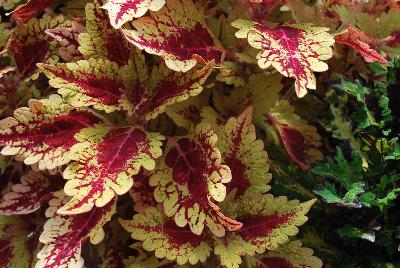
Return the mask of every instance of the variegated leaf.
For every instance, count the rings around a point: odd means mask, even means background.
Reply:
[[[218,64],[221,63],[224,57],[224,50],[208,28],[204,21],[204,16],[198,12],[194,4],[189,0],[168,0],[166,6],[159,11],[150,13],[150,17],[142,17],[136,20],[132,23],[136,30],[122,30],[128,41],[149,53],[161,56],[165,61],[166,65],[172,70],[186,72],[195,66],[197,62],[209,62],[213,60]]]
[[[141,127],[109,127],[101,125],[91,128],[87,128],[83,130],[74,137],[79,142],[71,148],[71,157],[74,161],[68,166],[64,172],[64,178],[68,180],[65,186],[65,193],[73,197],[66,205],[59,209],[59,213],[64,214],[74,214],[83,213],[91,210],[94,206],[99,207],[103,207],[113,199],[115,194],[122,195],[129,191],[133,184],[132,176],[138,173],[141,166],[147,170],[153,170],[155,166],[155,159],[161,156],[162,153],[161,148],[164,137],[157,133],[151,133],[147,132]]]
[[[226,227],[229,230],[235,230],[241,227],[240,223],[223,215],[211,199],[220,202],[224,200],[226,193],[226,188],[225,184],[231,180],[231,172],[229,167],[221,164],[221,154],[215,145],[217,141],[217,136],[211,131],[209,126],[204,124],[199,124],[193,132],[187,136],[174,140],[170,139],[162,164],[156,169],[155,173],[150,179],[150,185],[156,187],[154,194],[157,201],[163,203],[164,209],[167,216],[174,216],[176,224],[180,227],[188,225],[193,233],[200,235],[203,231],[205,224],[216,236],[224,236]]]
[[[227,185],[227,193],[236,188],[236,198],[242,196],[245,192],[250,193],[266,193],[271,188],[267,185],[271,180],[271,174],[268,173],[269,167],[269,161],[267,153],[264,150],[264,145],[262,141],[256,139],[256,133],[254,125],[252,123],[252,108],[248,108],[237,118],[230,118],[224,127],[223,135],[219,138],[217,145],[222,155],[222,162],[230,167],[232,174],[232,179]]]
[[[108,0],[108,2],[102,7],[108,11],[111,25],[118,30],[124,23],[131,21],[133,18],[137,18],[142,16],[149,10],[153,11],[157,11],[161,9],[164,5],[166,1],[164,0]]]
[[[250,255],[261,254],[268,250],[276,250],[280,244],[287,242],[290,236],[295,236],[298,232],[298,227],[306,222],[307,218],[305,215],[316,200],[315,199],[304,203],[300,203],[296,200],[288,201],[286,197],[280,197],[276,198],[269,194],[264,195],[258,194],[252,194],[241,200],[237,209],[237,219],[243,223],[243,227],[237,231],[228,233],[225,237],[219,238],[215,241],[215,246],[214,253],[220,257],[222,265],[233,268],[237,268],[241,262],[241,256]]]
[[[11,191],[4,195],[3,199],[0,203],[0,215],[11,215],[28,214],[37,210],[52,197],[53,193],[61,188],[62,189],[61,178],[57,176],[50,177],[34,171],[32,171],[21,177],[19,184],[13,185]]]
[[[103,239],[105,234],[102,228],[111,218],[115,212],[115,200],[109,203],[105,206],[101,208],[95,208],[87,213],[76,215],[60,215],[56,213],[58,209],[68,202],[68,197],[67,198],[62,191],[56,193],[54,198],[49,203],[49,207],[46,212],[46,216],[49,218],[44,226],[44,230],[40,237],[40,242],[45,244],[38,256],[39,260],[34,268],[60,268],[83,267],[84,261],[81,256],[81,247],[88,239],[93,244],[99,244]]]
[[[94,0],[94,3],[90,3],[86,5],[86,25],[87,33],[81,33],[79,36],[79,41],[80,45],[79,50],[84,56],[86,58],[103,58],[117,63],[120,65],[127,65],[132,51],[128,43],[120,32],[115,30],[109,23],[108,15],[106,10],[101,8],[104,0]]]
[[[294,107],[290,105],[290,103],[286,101],[279,101],[270,111],[267,115],[267,120],[275,129],[283,145],[286,149],[290,158],[293,161],[303,169],[308,170],[313,162],[319,160],[323,160],[323,155],[319,148],[321,144],[321,138],[315,127],[310,125],[294,112]]]
[[[24,160],[25,165],[38,164],[40,170],[51,169],[61,166],[69,162],[69,152],[72,146],[77,143],[73,136],[81,130],[101,122],[93,113],[83,110],[74,109],[63,101],[59,95],[52,95],[47,99],[37,100],[31,99],[28,103],[28,107],[17,108],[14,112],[14,117],[9,117],[0,121],[0,146],[4,146],[0,154],[7,155],[15,155],[18,160]]]
[[[149,186],[149,180],[152,174],[152,173],[141,170],[138,174],[134,176],[134,183],[131,189],[130,189],[129,193],[134,201],[135,202],[134,209],[137,213],[143,213],[147,208],[152,207],[157,207],[157,202],[154,197],[154,187]]]
[[[53,0],[28,0],[28,2],[18,7],[12,12],[11,11],[12,17],[12,18],[16,20],[18,23],[22,24],[29,20],[29,19],[37,13],[41,12],[42,11],[49,6],[55,1]]]
[[[275,68],[282,74],[287,77],[291,77],[295,79],[295,89],[298,97],[304,97],[307,93],[307,89],[316,89],[316,79],[313,72],[322,72],[328,70],[328,65],[322,61],[332,58],[332,49],[331,47],[334,43],[334,38],[327,31],[330,29],[322,27],[314,27],[309,24],[299,24],[278,26],[275,28],[271,29],[261,24],[254,22],[242,20],[237,20],[231,25],[240,30],[236,32],[236,37],[241,38],[247,38],[250,45],[255,48],[261,50],[257,56],[259,67],[265,69],[272,65]]]
[[[39,20],[34,18],[29,20],[26,24],[20,25],[12,35],[6,47],[7,50],[11,56],[21,76],[28,77],[37,78],[38,75],[36,63],[53,63],[59,60],[57,55],[56,57],[56,42],[49,36],[45,32],[46,29],[51,29],[64,26],[64,18],[60,16],[55,18],[45,17]]]
[[[158,258],[165,258],[172,261],[176,261],[178,265],[183,265],[187,263],[193,265],[199,262],[205,262],[212,250],[209,244],[208,245],[206,234],[199,235],[193,234],[188,227],[178,227],[173,219],[166,218],[158,209],[153,207],[148,209],[143,213],[134,215],[132,220],[120,220],[121,224],[128,232],[132,233],[132,238],[143,242],[143,248],[148,251],[155,251],[155,256]]]

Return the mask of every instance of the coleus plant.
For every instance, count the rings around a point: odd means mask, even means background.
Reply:
[[[6,15],[0,25],[0,80],[1,98],[0,144],[1,148],[0,257],[1,267],[212,267],[322,267],[323,261],[308,246],[307,241],[294,238],[318,196],[329,203],[357,206],[368,201],[384,210],[387,202],[375,198],[383,193],[370,191],[357,198],[364,190],[361,180],[363,153],[349,165],[338,150],[337,164],[331,158],[327,164],[315,164],[329,151],[318,128],[310,123],[314,118],[312,108],[301,109],[329,92],[323,82],[355,72],[368,73],[367,63],[385,63],[398,53],[398,4],[379,0],[373,9],[363,1],[310,3],[299,0],[201,0],[153,0],[0,1]],[[282,161],[296,166],[299,176],[312,172],[319,176],[340,179],[346,189],[353,192],[350,199],[333,192],[327,199],[328,187],[310,194],[306,200],[288,199],[289,192],[276,195],[274,189],[281,179],[294,180],[279,166]],[[376,122],[365,104],[357,115],[359,128],[385,124],[385,120]],[[365,91],[343,86],[362,104],[368,102]],[[367,23],[376,23],[375,31],[368,32]],[[347,184],[345,176],[354,174],[356,178]],[[350,69],[339,72],[340,62]],[[379,98],[379,104],[384,106],[386,98]],[[394,151],[386,157],[399,158]]]

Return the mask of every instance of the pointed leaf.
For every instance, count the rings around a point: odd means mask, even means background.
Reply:
[[[133,184],[132,176],[139,172],[140,166],[148,170],[153,170],[155,166],[155,159],[161,156],[162,152],[161,149],[163,137],[157,133],[148,133],[140,127],[109,127],[101,125],[92,128],[88,128],[83,130],[74,137],[80,142],[71,148],[71,158],[75,161],[68,166],[64,172],[64,178],[68,180],[65,186],[65,193],[73,197],[68,203],[59,210],[59,213],[66,214],[75,214],[87,212],[94,207],[103,207],[113,199],[116,194],[121,195],[129,191]]]
[[[238,198],[246,192],[257,193],[266,193],[271,188],[267,185],[271,180],[271,174],[268,173],[269,167],[268,163],[269,161],[267,153],[264,150],[264,143],[260,140],[256,140],[256,131],[252,121],[252,108],[248,108],[237,118],[230,118],[226,124],[224,134],[218,141],[217,145],[221,152],[222,158],[222,162],[230,167],[232,174],[232,180],[227,186],[227,193],[236,188],[236,197]]]
[[[49,203],[49,207],[46,212],[46,216],[49,218],[44,226],[44,230],[40,237],[40,242],[44,243],[45,245],[38,255],[39,261],[34,268],[48,268],[52,267],[56,268],[83,267],[83,260],[80,253],[82,245],[88,240],[93,244],[98,244],[103,240],[104,236],[103,225],[107,223],[115,212],[115,201],[109,203],[105,206],[101,208],[95,208],[89,212],[82,214],[70,216],[60,215],[56,213],[57,209],[64,205],[69,200],[60,190],[56,195]]]
[[[37,63],[52,63],[58,61],[55,51],[56,49],[56,41],[52,40],[52,38],[45,33],[45,30],[63,26],[64,18],[60,16],[55,18],[45,17],[39,20],[34,18],[28,21],[26,24],[20,25],[10,38],[6,48],[13,59],[21,76],[26,77],[34,75],[33,78],[37,78]]]
[[[80,45],[79,50],[86,58],[104,58],[122,65],[126,65],[128,63],[131,53],[131,49],[128,43],[120,32],[115,30],[109,23],[108,15],[106,10],[101,8],[104,0],[94,0],[94,3],[90,3],[86,5],[86,25],[87,33],[83,33],[79,35],[79,41]]]
[[[336,42],[346,45],[354,49],[357,53],[361,54],[365,61],[369,63],[374,62],[378,62],[383,64],[387,64],[387,60],[380,55],[380,54],[369,46],[379,44],[379,40],[377,40],[368,36],[360,30],[351,26],[349,26],[344,33],[339,34],[335,38]]]
[[[156,187],[155,192],[155,197],[157,201],[163,203],[165,212],[167,216],[175,216],[175,221],[178,226],[183,227],[188,225],[193,233],[200,235],[203,231],[206,224],[216,236],[223,236],[226,228],[230,230],[235,230],[240,228],[241,224],[225,216],[220,212],[218,207],[211,200],[211,198],[220,202],[224,200],[226,193],[226,188],[224,184],[228,183],[231,179],[231,173],[229,167],[221,164],[221,154],[215,146],[218,137],[211,131],[209,126],[201,124],[197,126],[193,133],[187,136],[175,140],[171,140],[162,163],[156,170],[154,175],[150,179],[150,185]]]
[[[204,21],[204,16],[198,12],[194,4],[189,0],[169,0],[164,8],[157,12],[151,12],[149,17],[142,17],[136,20],[132,23],[136,30],[122,30],[128,40],[139,48],[144,49],[147,53],[158,55],[164,58],[166,64],[171,70],[186,72],[195,66],[197,62],[209,62],[213,60],[219,65],[224,57],[224,50],[208,28]]]
[[[235,36],[239,38],[247,38],[250,45],[255,48],[261,50],[257,56],[259,67],[265,69],[272,65],[275,68],[282,74],[287,77],[291,77],[295,79],[295,89],[298,97],[304,97],[307,93],[307,89],[316,89],[316,79],[313,72],[322,72],[328,70],[328,65],[322,61],[332,58],[332,49],[331,47],[334,43],[334,38],[327,31],[330,29],[321,27],[313,27],[309,24],[303,24],[285,25],[270,29],[263,25],[253,22],[242,20],[237,20],[231,25],[239,29]]]
[[[0,203],[0,215],[9,215],[28,214],[37,210],[52,197],[53,193],[61,188],[60,178],[56,176],[51,177],[32,171],[21,177],[20,184],[16,184],[12,186],[12,191],[4,195],[3,199]]]
[[[12,12],[11,11],[12,16],[11,17],[16,20],[19,24],[22,24],[29,20],[29,19],[37,13],[38,13],[42,11],[46,8],[51,5],[54,0],[29,0],[27,3],[22,5],[18,7]]]
[[[128,232],[132,233],[132,238],[136,240],[143,241],[143,248],[148,251],[155,251],[155,256],[158,258],[166,258],[169,260],[175,260],[179,266],[188,263],[193,265],[199,262],[205,262],[210,255],[212,249],[207,242],[207,238],[205,234],[199,235],[193,234],[187,226],[182,228],[177,226],[173,219],[169,219],[162,215],[162,213],[155,208],[149,208],[144,213],[134,215],[132,220],[120,220],[121,224]]]
[[[272,124],[280,138],[292,161],[299,165],[302,169],[307,170],[309,169],[314,161],[323,159],[323,155],[318,148],[321,144],[321,138],[316,128],[310,125],[304,120],[299,117],[294,111],[294,107],[290,105],[287,101],[279,101],[270,111],[267,115],[268,121]]]
[[[52,169],[61,166],[69,162],[69,152],[72,146],[77,143],[73,136],[84,128],[89,127],[101,121],[95,115],[88,111],[74,109],[63,101],[59,95],[51,95],[48,99],[38,100],[31,99],[28,103],[28,107],[17,108],[14,112],[14,117],[9,117],[0,121],[0,144],[3,148],[0,154],[7,155],[16,155],[17,159],[24,160],[25,164],[29,165],[39,163],[39,170]]]
[[[279,245],[288,241],[290,236],[295,236],[298,232],[297,226],[304,224],[308,219],[305,215],[316,200],[315,199],[304,203],[300,203],[296,200],[288,201],[286,197],[280,197],[276,198],[269,194],[265,195],[259,195],[252,194],[240,202],[237,212],[237,219],[243,223],[243,227],[237,231],[228,233],[225,237],[216,239],[215,250],[215,254],[220,256],[222,265],[229,267],[238,267],[241,262],[241,256],[247,254],[252,256],[255,254],[261,254],[268,250],[273,250],[277,249]]]
[[[165,4],[165,0],[110,0],[102,7],[108,11],[111,25],[118,30],[121,26],[125,23],[142,16],[149,10],[153,11],[157,11],[161,9]]]

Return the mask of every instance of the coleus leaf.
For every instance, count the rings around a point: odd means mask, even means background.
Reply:
[[[193,233],[200,235],[203,231],[206,224],[216,236],[224,236],[226,227],[229,230],[236,230],[241,227],[240,223],[225,216],[220,212],[218,207],[211,200],[211,198],[220,202],[224,200],[226,193],[226,188],[224,184],[228,183],[231,179],[231,173],[229,167],[221,164],[221,155],[215,145],[217,141],[217,136],[210,130],[210,126],[205,124],[200,124],[187,136],[174,140],[170,139],[166,149],[165,157],[159,167],[155,170],[155,174],[150,179],[150,185],[156,187],[154,192],[156,200],[163,203],[164,209],[167,216],[174,216],[176,224],[180,227],[188,225]]]
[[[158,203],[154,197],[154,187],[149,186],[149,180],[152,174],[143,170],[141,170],[138,174],[134,176],[134,182],[132,188],[128,191],[135,203],[134,209],[137,213],[141,213],[145,211],[148,207],[156,207]]]
[[[3,199],[0,203],[0,215],[11,215],[28,214],[37,210],[52,197],[53,193],[61,188],[60,178],[56,176],[52,177],[44,175],[41,173],[32,171],[21,177],[19,184],[13,185],[11,191],[4,195]]]
[[[204,232],[202,235],[193,234],[187,226],[182,228],[177,226],[174,220],[166,217],[156,208],[153,207],[148,209],[143,213],[134,215],[132,220],[120,220],[120,222],[125,229],[132,234],[132,238],[143,242],[142,247],[148,251],[155,251],[155,256],[158,258],[166,258],[169,260],[176,261],[178,265],[182,265],[189,263],[193,265],[199,262],[205,262],[210,255],[212,249],[207,242],[207,236]]]
[[[70,158],[74,160],[65,170],[63,174],[64,178],[68,180],[64,189],[67,195],[73,196],[71,200],[64,206],[57,211],[62,214],[74,214],[83,213],[91,210],[94,206],[99,207],[103,207],[113,199],[116,194],[121,195],[129,191],[133,184],[132,176],[138,173],[140,168],[143,167],[147,170],[153,170],[155,166],[155,159],[161,156],[162,153],[161,148],[164,137],[157,133],[151,133],[147,132],[141,127],[110,127],[102,125],[97,125],[96,127],[84,129],[74,137],[79,142],[71,148],[71,154]]]
[[[131,102],[128,94],[123,106],[131,114],[135,113],[147,120],[153,119],[165,110],[166,107],[175,103],[183,101],[202,92],[204,83],[212,71],[214,64],[212,62],[200,69],[193,69],[185,73],[176,72],[171,70],[164,64],[162,64],[158,67],[154,67],[149,79],[146,83],[145,90],[141,96],[140,101],[137,105],[132,105],[137,101],[135,96]]]
[[[369,63],[374,62],[378,62],[383,64],[387,64],[387,60],[383,57],[376,51],[370,47],[371,45],[375,46],[382,42],[368,36],[360,30],[351,26],[347,26],[349,27],[344,32],[337,35],[335,37],[336,42],[346,45],[354,49],[357,53],[361,54],[365,61]]]
[[[34,79],[38,76],[36,63],[53,63],[58,61],[58,56],[56,56],[56,41],[46,34],[45,30],[64,26],[64,18],[60,16],[55,18],[45,17],[39,20],[34,18],[28,21],[26,24],[20,25],[12,35],[6,47],[7,50],[14,61],[21,76],[26,77],[32,76]]]
[[[302,203],[296,200],[288,201],[286,197],[274,197],[270,194],[263,195],[259,194],[254,194],[248,196],[239,202],[237,210],[237,220],[243,222],[243,227],[237,231],[227,233],[225,237],[217,238],[215,244],[214,253],[220,257],[222,265],[229,267],[238,267],[241,262],[241,256],[246,255],[262,254],[268,250],[276,250],[280,244],[287,242],[290,236],[295,236],[298,232],[297,226],[304,224],[307,220],[306,214],[316,200],[315,199]]]
[[[27,3],[22,5],[18,7],[12,12],[11,11],[12,17],[12,18],[16,20],[19,24],[22,24],[26,22],[33,16],[37,13],[41,12],[42,11],[46,8],[51,5],[54,0],[29,0]]]
[[[71,63],[52,65],[38,65],[49,79],[49,83],[52,87],[57,88],[59,93],[70,103],[76,107],[82,107],[93,106],[94,108],[108,112],[112,112],[120,109],[120,104],[121,98],[126,86],[124,76],[127,72],[127,68],[120,68],[118,64],[105,59],[100,59],[90,58],[92,59],[79,61],[75,63]]]
[[[275,129],[283,145],[287,151],[290,158],[293,161],[303,169],[308,170],[314,161],[323,159],[323,155],[318,148],[321,144],[321,138],[315,127],[310,125],[304,120],[299,117],[294,111],[294,107],[290,105],[288,101],[279,101],[270,111],[267,115],[267,119],[269,122]]]
[[[334,43],[334,38],[327,31],[330,29],[322,27],[314,27],[309,24],[298,24],[278,26],[272,29],[258,23],[244,20],[236,20],[231,25],[240,30],[236,32],[236,37],[241,38],[247,38],[250,45],[255,48],[261,50],[257,56],[259,67],[265,69],[272,65],[275,68],[286,77],[290,77],[295,79],[295,90],[298,97],[304,97],[307,93],[307,89],[316,89],[316,79],[313,72],[322,72],[328,70],[328,65],[322,61],[332,58],[332,49],[331,47]]]
[[[33,223],[30,219],[19,216],[2,216],[0,218],[0,267],[5,268],[10,268],[25,267],[30,268],[34,267],[36,260],[36,256],[38,249],[38,235],[35,235],[37,224]]]
[[[303,247],[301,241],[292,241],[280,246],[276,250],[270,251],[259,259],[256,265],[257,268],[269,268],[273,267],[286,268],[321,268],[323,265],[322,261],[317,257],[313,255],[313,250],[307,247]]]
[[[220,137],[217,144],[222,156],[222,162],[230,167],[232,174],[232,179],[227,186],[228,192],[236,188],[236,197],[242,196],[245,192],[250,193],[266,193],[271,188],[267,185],[271,180],[271,174],[269,173],[268,156],[264,149],[264,143],[260,140],[256,140],[256,133],[254,125],[252,123],[252,108],[248,108],[237,118],[230,118],[225,125],[224,130],[224,136]]]
[[[0,144],[3,148],[0,154],[7,155],[15,155],[18,160],[24,160],[25,164],[29,165],[38,163],[39,170],[52,169],[66,164],[70,161],[69,156],[71,147],[77,143],[73,136],[80,131],[101,121],[90,111],[74,109],[63,101],[59,95],[52,95],[47,99],[37,100],[31,99],[28,103],[28,107],[17,108],[14,112],[14,117],[9,117],[0,121]]]
[[[115,28],[118,29],[125,23],[130,21],[134,18],[142,17],[148,10],[155,11],[159,11],[165,4],[166,0],[110,0],[102,7],[108,11],[111,25]]]
[[[169,0],[164,8],[157,12],[151,12],[149,17],[142,17],[136,20],[132,23],[136,30],[122,30],[128,41],[149,53],[161,56],[165,61],[166,65],[172,70],[186,72],[195,66],[197,62],[209,62],[213,60],[219,65],[224,57],[224,50],[208,28],[204,21],[204,17],[197,10],[194,4],[189,0]]]
[[[39,260],[34,268],[55,267],[60,268],[79,267],[83,267],[83,260],[80,253],[82,245],[88,240],[93,244],[99,244],[103,239],[105,234],[102,228],[111,218],[115,212],[115,200],[100,208],[94,208],[89,212],[77,215],[60,215],[55,212],[67,202],[69,198],[65,196],[63,192],[59,191],[49,203],[49,207],[46,212],[46,216],[49,218],[44,226],[44,230],[39,239],[45,245],[38,255]]]
[[[106,10],[101,8],[103,0],[94,0],[94,3],[90,3],[86,5],[86,25],[87,33],[81,33],[79,36],[79,41],[80,45],[79,50],[84,56],[86,58],[104,58],[117,63],[120,65],[127,65],[132,51],[129,44],[121,33],[113,28],[110,24]]]
[[[45,33],[58,41],[60,46],[59,49],[59,53],[60,57],[66,61],[74,61],[82,59],[82,55],[78,49],[79,45],[78,38],[80,33],[86,32],[86,28],[82,25],[75,19],[71,24],[71,26],[67,26],[58,28],[50,29],[45,30]]]

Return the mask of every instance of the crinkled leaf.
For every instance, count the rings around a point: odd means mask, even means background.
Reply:
[[[52,197],[53,193],[61,188],[60,178],[56,176],[51,177],[32,171],[21,177],[19,184],[13,185],[11,191],[4,195],[2,200],[0,203],[0,215],[11,215],[28,214],[37,210]]]
[[[288,101],[279,101],[270,111],[267,115],[267,119],[269,122],[275,129],[283,145],[287,151],[290,158],[303,169],[305,170],[309,169],[311,165],[314,161],[323,159],[323,155],[318,148],[321,144],[321,138],[315,127],[310,125],[304,120],[297,115],[294,111],[294,107],[290,105]]]
[[[86,25],[87,33],[83,33],[79,35],[79,41],[80,45],[79,50],[86,58],[104,58],[122,65],[126,65],[130,58],[132,51],[128,43],[120,32],[115,30],[109,23],[108,15],[106,10],[101,8],[104,1],[102,0],[94,0],[94,3],[90,3],[86,5]]]
[[[53,0],[28,0],[28,2],[27,3],[22,5],[17,8],[12,12],[11,11],[12,16],[11,17],[16,20],[19,24],[22,24],[26,22],[37,13],[38,13],[42,11],[49,6],[55,1]]]
[[[94,206],[99,207],[103,207],[113,199],[116,194],[121,195],[129,191],[133,184],[132,176],[138,173],[140,168],[143,167],[148,170],[153,170],[155,166],[155,159],[161,156],[162,153],[161,148],[164,137],[157,133],[152,133],[146,132],[142,127],[109,127],[101,125],[91,128],[87,128],[83,130],[74,137],[79,142],[71,148],[71,157],[74,161],[68,166],[64,172],[64,178],[68,180],[65,186],[65,194],[72,196],[71,200],[59,210],[59,213],[66,214],[74,214],[83,213],[91,210]]]
[[[167,216],[174,216],[176,224],[181,227],[188,225],[194,234],[201,235],[206,224],[214,234],[218,236],[223,236],[225,232],[225,227],[229,230],[235,230],[240,228],[241,224],[223,215],[211,199],[220,202],[224,200],[226,193],[226,188],[225,184],[231,180],[231,172],[228,166],[221,164],[221,154],[215,145],[217,141],[217,136],[211,131],[209,125],[201,124],[187,136],[179,138],[175,140],[170,140],[162,163],[156,170],[154,175],[150,179],[150,185],[156,187],[154,194],[157,201],[163,203],[164,209]]]
[[[63,26],[64,18],[60,16],[55,18],[45,17],[39,20],[34,18],[29,20],[26,24],[20,25],[10,38],[6,48],[14,61],[21,76],[26,77],[32,76],[33,78],[37,78],[37,63],[53,63],[59,60],[57,55],[56,57],[56,42],[50,36],[45,33],[45,30]]]
[[[237,210],[237,219],[243,223],[243,227],[235,232],[227,233],[225,237],[219,238],[215,241],[215,254],[221,258],[222,265],[229,267],[238,267],[241,262],[241,256],[247,255],[261,254],[268,250],[276,250],[280,244],[287,242],[290,236],[295,236],[298,232],[297,226],[304,224],[307,220],[306,214],[315,201],[315,199],[304,203],[300,203],[296,200],[288,201],[286,197],[280,197],[276,198],[269,194],[263,195],[257,194],[253,194],[241,201]]]
[[[70,161],[69,156],[71,147],[77,143],[73,136],[79,131],[100,122],[99,118],[89,111],[74,109],[63,101],[59,95],[52,95],[47,99],[37,100],[31,99],[28,103],[28,107],[17,108],[14,112],[14,117],[9,117],[0,121],[0,144],[3,148],[0,154],[7,155],[15,155],[18,160],[24,160],[25,164],[29,165],[38,163],[40,170],[51,169],[64,165]]]
[[[212,249],[207,242],[206,234],[199,235],[193,234],[188,227],[178,227],[173,219],[166,218],[157,208],[149,208],[143,213],[134,215],[132,220],[120,220],[121,223],[126,230],[132,234],[132,238],[143,242],[143,248],[148,251],[155,251],[155,256],[158,258],[166,258],[169,260],[176,261],[180,265],[188,263],[193,265],[199,262],[205,262],[210,255]]]
[[[110,0],[102,7],[107,10],[110,18],[110,22],[113,27],[117,29],[121,27],[125,23],[142,16],[149,10],[154,11],[159,11],[164,5],[166,1],[164,0]]]
[[[222,162],[230,167],[232,175],[232,179],[227,185],[227,193],[236,188],[236,197],[239,197],[246,192],[257,193],[266,193],[269,189],[268,183],[271,181],[271,174],[268,173],[269,167],[269,161],[267,153],[264,150],[264,145],[262,141],[256,139],[256,133],[254,125],[252,123],[252,109],[248,108],[237,118],[232,118],[228,120],[224,128],[224,136],[220,136],[217,144],[222,156]]]
[[[172,70],[186,72],[195,66],[197,62],[209,62],[213,60],[218,64],[223,60],[224,54],[224,50],[208,28],[204,21],[204,16],[198,12],[194,4],[189,0],[169,0],[164,8],[157,12],[151,12],[149,17],[142,17],[136,20],[132,23],[136,30],[122,30],[128,41],[149,53],[161,56],[165,61],[166,65]]]
[[[56,268],[83,267],[84,261],[81,256],[81,247],[88,239],[93,244],[98,244],[103,240],[104,236],[103,225],[110,221],[112,216],[115,212],[115,200],[100,208],[95,208],[86,213],[77,215],[60,215],[55,212],[67,202],[69,198],[60,191],[56,193],[54,198],[49,203],[49,207],[46,212],[46,216],[50,219],[45,223],[43,232],[40,237],[40,242],[45,244],[38,256],[39,260],[34,268],[48,268],[52,267]]]
[[[261,50],[257,57],[259,66],[264,69],[272,65],[276,69],[285,76],[295,78],[295,89],[298,97],[304,97],[307,93],[307,89],[316,89],[316,79],[313,72],[322,72],[328,70],[328,65],[322,61],[332,58],[332,49],[331,47],[334,43],[334,38],[327,31],[330,29],[321,27],[314,27],[309,24],[303,24],[285,25],[270,29],[263,25],[254,22],[242,20],[237,20],[231,25],[239,29],[235,36],[239,38],[247,38],[250,45],[255,48]]]

